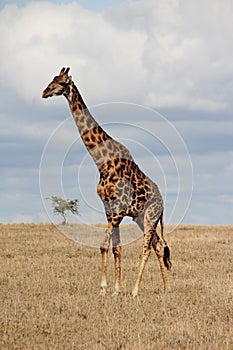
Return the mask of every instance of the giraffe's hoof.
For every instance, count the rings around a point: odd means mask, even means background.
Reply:
[[[170,293],[171,292],[171,288],[170,285],[167,285],[164,289],[164,294]]]
[[[100,292],[101,297],[102,296],[106,296],[107,291],[105,287],[101,287]]]
[[[134,298],[138,296],[138,288],[135,287],[132,292],[132,295]]]
[[[121,290],[119,286],[117,287],[116,287],[114,292],[113,292],[112,296],[119,296],[121,294]]]

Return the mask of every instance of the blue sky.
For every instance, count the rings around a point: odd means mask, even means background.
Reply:
[[[106,9],[123,3],[127,1],[123,0],[102,0],[96,1],[80,0],[78,1],[77,1],[81,6],[92,11],[101,11]],[[1,0],[0,3],[0,9],[2,9],[5,5],[10,4],[16,4],[21,7],[26,5],[33,1],[27,0],[17,0],[19,1],[11,0]],[[69,0],[51,0],[53,1],[48,1],[55,4],[67,4],[71,3],[75,1]],[[43,0],[41,1],[35,1],[38,2],[46,2]]]
[[[95,192],[98,176],[95,166],[80,141],[66,101],[63,97],[46,100],[41,100],[41,92],[64,65],[70,66],[72,75],[84,98],[96,118],[112,136],[127,145],[140,167],[159,184],[165,198],[166,221],[170,223],[219,224],[232,224],[233,187],[232,183],[233,161],[233,115],[232,96],[233,92],[232,73],[233,40],[232,36],[233,6],[232,1],[209,0],[196,2],[154,0],[121,1],[0,1],[0,38],[1,42],[0,73],[1,94],[0,99],[1,136],[0,140],[1,170],[1,195],[0,222],[33,222],[49,221],[46,210],[52,218],[48,196],[55,195],[80,199],[80,220],[86,222],[105,221],[101,202]]]

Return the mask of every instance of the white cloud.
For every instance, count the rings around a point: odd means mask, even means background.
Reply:
[[[72,75],[88,105],[114,101],[125,101],[158,108],[170,108],[166,114],[171,120],[174,113],[175,125],[188,145],[194,165],[195,181],[193,202],[187,218],[194,222],[217,223],[219,206],[224,200],[227,216],[222,219],[232,223],[232,216],[229,209],[232,198],[231,184],[232,166],[232,122],[231,118],[233,86],[232,81],[233,66],[232,62],[233,44],[232,35],[233,5],[231,1],[210,0],[193,2],[182,0],[144,0],[135,2],[127,2],[101,13],[94,13],[84,9],[76,2],[65,5],[39,1],[34,1],[21,8],[15,5],[7,5],[0,12],[0,29],[1,51],[0,61],[1,111],[2,126],[0,131],[2,164],[6,167],[2,173],[6,177],[2,183],[5,201],[1,213],[3,219],[29,221],[45,220],[39,191],[38,170],[43,149],[46,141],[61,121],[70,116],[68,106],[62,98],[41,100],[41,92],[63,65],[70,65]],[[185,191],[189,184],[185,164],[177,140],[164,123],[144,112],[141,107],[116,104],[108,107],[91,108],[95,117],[114,138],[121,139],[129,148],[142,169],[165,188],[163,177],[163,170],[166,176],[168,192],[166,211],[167,218],[172,210],[171,204],[177,186],[175,166],[158,140],[145,134],[145,128],[162,139],[163,145],[168,146],[183,171],[184,179],[182,186]],[[79,137],[72,119],[71,124],[55,132],[44,174],[49,194],[54,194],[54,187],[60,180],[60,171],[55,180],[52,165],[64,162],[64,194],[76,197],[75,187],[78,181],[71,166],[80,164],[85,154],[88,159],[87,164],[94,165],[83,145],[70,145]],[[91,204],[102,207],[98,197],[94,194],[97,178],[85,168],[82,180],[86,196]],[[81,210],[86,221],[96,221],[96,213],[84,206]],[[133,127],[129,130],[121,123],[129,123]],[[156,155],[152,162],[151,154]]]
[[[233,49],[233,42],[230,34],[233,17],[233,3],[228,1],[223,4],[220,0],[190,3],[185,1],[161,1],[146,0],[133,3],[127,3],[102,13],[94,13],[83,9],[76,3],[61,5],[44,2],[33,2],[22,8],[8,4],[0,13],[0,25],[2,52],[1,61],[1,79],[16,90],[26,101],[39,100],[41,91],[53,76],[58,73],[60,67],[66,64],[71,66],[75,81],[79,82],[80,88],[86,98],[92,103],[118,100],[131,101],[158,107],[182,107],[190,109],[218,110],[226,108],[230,102],[233,88],[229,80],[233,67],[231,60]]]
[[[143,94],[148,97],[144,100],[148,105],[163,107],[182,107],[193,109],[215,110],[225,108],[231,100],[229,89],[232,93],[232,85],[229,81],[229,74],[232,75],[233,66],[231,62],[231,57],[233,49],[233,43],[230,29],[233,17],[233,2],[227,1],[223,4],[218,0],[197,1],[193,2],[182,1],[157,1],[145,0],[128,6],[126,10],[124,6],[120,7],[117,14],[113,10],[109,12],[110,19],[118,28],[122,27],[126,30],[138,29],[145,33],[146,37],[142,55],[143,66],[147,72],[145,83],[143,87]]]

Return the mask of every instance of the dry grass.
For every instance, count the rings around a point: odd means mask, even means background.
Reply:
[[[155,255],[151,256],[144,275],[138,300],[133,299],[130,294],[136,278],[142,243],[141,239],[128,246],[123,247],[123,291],[121,297],[111,297],[113,286],[113,259],[109,253],[109,294],[103,299],[99,294],[100,270],[100,255],[97,249],[80,246],[61,235],[53,225],[20,224],[18,225],[0,225],[0,261],[1,265],[0,276],[0,349],[56,349],[107,349],[111,350],[124,349],[130,350],[173,349],[233,349],[232,334],[232,274],[233,270],[232,259],[233,244],[232,235],[232,227],[208,227],[182,226],[167,237],[172,249],[173,271],[169,274],[171,290],[165,297],[162,292],[162,283]]]

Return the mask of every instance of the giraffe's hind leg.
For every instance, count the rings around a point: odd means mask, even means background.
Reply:
[[[135,286],[133,290],[132,294],[134,297],[138,295],[139,285],[140,285],[144,269],[151,252],[151,246],[154,235],[156,232],[156,227],[158,223],[160,215],[161,215],[161,210],[159,210],[153,206],[151,205],[146,209],[144,217],[144,240],[143,249],[141,257],[141,261],[137,278]],[[134,220],[139,224],[137,225],[142,226],[140,221]]]
[[[164,287],[164,291],[166,291],[168,287],[168,281],[166,269],[164,261],[164,253],[165,245],[164,243],[157,234],[155,231],[155,234],[152,240],[152,245],[155,252],[157,256],[159,263],[161,273],[163,281]]]
[[[166,289],[168,283],[164,261],[164,247],[166,244],[161,240],[157,238],[158,236],[156,232],[156,228],[163,215],[163,208],[159,205],[155,204],[151,204],[146,210],[144,216],[144,221],[142,226],[142,216],[135,220],[137,224],[138,224],[140,228],[144,228],[144,242],[140,265],[138,275],[135,286],[132,293],[133,297],[138,295],[139,286],[141,282],[143,272],[151,252],[151,244],[156,252],[159,261],[160,267],[161,272],[164,284],[164,289]]]
[[[144,269],[151,252],[151,238],[153,235],[153,231],[148,231],[144,236],[144,242],[140,265],[138,274],[135,286],[132,292],[132,294],[135,298],[138,294],[139,286],[140,285]]]

